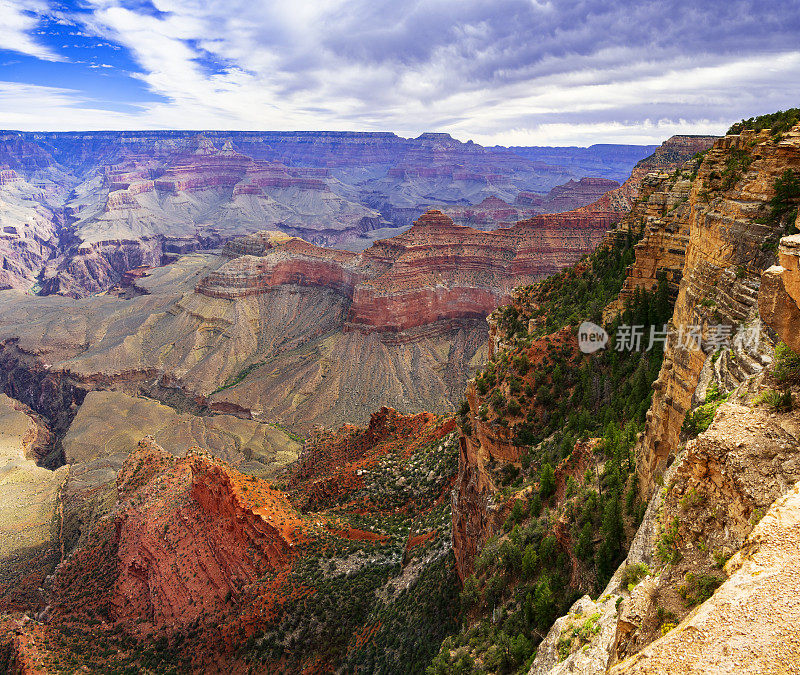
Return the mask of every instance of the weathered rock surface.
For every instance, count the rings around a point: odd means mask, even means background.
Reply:
[[[800,352],[800,235],[794,235],[780,239],[778,254],[778,263],[763,272],[759,292],[759,311],[765,322],[780,335],[781,339],[796,352]]]
[[[584,596],[571,607],[568,614],[558,619],[538,647],[536,656],[529,671],[529,675],[566,675],[570,673],[591,674],[604,672],[610,663],[613,653],[612,646],[616,628],[617,600],[619,596],[607,594],[595,602],[588,596]],[[587,638],[580,638],[579,634],[584,626],[588,627],[583,632]]]
[[[86,397],[63,440],[66,462],[73,465],[69,484],[75,489],[79,484],[84,489],[113,480],[126,459],[145,435],[153,437],[154,441],[177,456],[183,456],[192,448],[201,447],[245,473],[255,475],[272,475],[283,466],[297,458],[301,449],[300,444],[275,427],[255,421],[227,415],[198,416],[178,413],[172,408],[150,399],[135,397],[116,391],[91,391]]]
[[[348,326],[365,330],[400,331],[444,320],[484,317],[508,298],[513,287],[535,281],[575,262],[598,243],[612,223],[609,219],[590,220],[561,218],[556,222],[544,216],[521,222],[510,228],[487,233],[456,225],[440,211],[428,211],[406,232],[391,239],[381,241],[360,254],[323,249],[295,239],[268,251],[261,257],[241,256],[222,266],[198,285],[198,292],[212,297],[235,298],[259,293],[287,284],[331,288],[351,301],[348,319]]]
[[[344,330],[349,308],[348,298],[327,288],[287,284],[264,293],[231,299],[215,298],[192,291],[199,281],[227,259],[192,253],[133,282],[131,298],[109,295],[77,300],[56,297],[38,298],[11,292],[0,303],[1,379],[3,389],[52,419],[64,417],[60,429],[65,432],[86,391],[113,387],[132,394],[142,391],[184,400],[190,407],[208,406],[216,412],[232,412],[309,429],[315,424],[335,425],[363,420],[384,403],[405,411],[452,410],[472,369],[470,363],[485,341],[486,328],[482,320],[439,321],[400,333],[368,333]]]
[[[800,603],[796,600],[800,594],[800,485],[795,485],[788,493],[773,504],[748,537],[742,548],[726,565],[725,570],[729,577],[711,598],[675,628],[632,658],[617,665],[610,671],[615,674],[654,673],[779,673],[792,672],[800,667],[800,637],[796,629],[800,622]]]
[[[689,239],[672,323],[676,327],[701,326],[705,336],[710,324],[724,324],[733,334],[748,327],[757,335],[756,318],[761,272],[769,266],[770,256],[764,245],[780,231],[780,224],[761,224],[774,192],[774,181],[787,169],[800,169],[800,131],[796,128],[774,144],[767,133],[744,132],[741,136],[729,136],[716,142],[700,166],[685,205],[677,208],[675,218],[667,217],[655,229],[667,231],[671,240],[688,232]],[[667,350],[661,374],[654,386],[654,396],[642,445],[636,450],[641,489],[652,491],[653,476],[663,471],[670,452],[677,448],[680,429],[693,397],[707,356],[704,351],[672,343]],[[734,174],[734,181],[723,183],[722,173],[727,169],[732,156],[749,157],[739,174]],[[653,264],[646,261],[651,257],[643,246],[642,278],[652,277]],[[754,362],[743,367],[752,371],[762,367]],[[665,266],[674,270],[677,262],[668,259]]]

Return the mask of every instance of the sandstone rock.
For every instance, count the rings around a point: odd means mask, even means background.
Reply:
[[[800,352],[800,234],[780,239],[778,255],[779,264],[771,267],[763,272],[759,292],[759,311],[763,321],[777,332],[783,341],[796,352]]]
[[[796,628],[800,620],[800,606],[798,602],[800,569],[800,483],[773,504],[749,536],[742,549],[725,567],[731,577],[696,611],[674,629],[632,658],[615,666],[610,672],[615,674],[652,673],[746,673],[789,672],[799,667],[800,644]]]
[[[546,637],[539,645],[536,656],[529,671],[529,675],[565,675],[569,673],[591,675],[605,671],[610,662],[616,625],[618,595],[605,594],[596,602],[585,596],[572,605],[568,614],[556,620]]]
[[[774,190],[774,180],[787,169],[800,168],[800,130],[794,129],[777,145],[772,143],[767,133],[744,132],[741,136],[729,136],[716,142],[699,167],[686,204],[677,208],[674,216],[657,225],[658,229],[676,233],[688,230],[689,237],[672,324],[676,327],[697,325],[722,324],[730,326],[733,332],[757,321],[758,288],[762,271],[769,266],[770,257],[761,247],[775,233],[775,226],[754,223],[767,210]],[[642,445],[637,448],[637,469],[642,489],[648,497],[653,485],[653,476],[663,471],[671,451],[677,448],[681,426],[691,403],[706,357],[703,351],[669,344],[659,378],[654,385],[654,395]],[[724,186],[720,177],[730,152],[747,153],[752,159],[734,187]],[[756,357],[744,357],[752,362],[748,369],[761,368]],[[667,259],[667,268],[677,267]],[[660,260],[664,257],[656,253],[654,258]]]
[[[213,297],[234,298],[261,293],[281,285],[292,284],[333,289],[351,300],[348,322],[353,329],[399,331],[443,320],[483,317],[507,299],[513,287],[539,279],[574,262],[601,240],[604,232],[612,225],[608,218],[584,219],[566,214],[560,218],[541,216],[489,234],[459,226],[441,212],[433,210],[423,215],[409,231],[388,240],[382,240],[361,254],[319,248],[295,239],[268,250],[260,257],[242,256],[226,264],[198,285],[198,292]]]

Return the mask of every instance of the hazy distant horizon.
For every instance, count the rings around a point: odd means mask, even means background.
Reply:
[[[116,129],[71,129],[55,130],[33,129],[0,129],[0,134],[9,134],[13,133],[26,134],[118,134],[122,133],[139,134],[154,134],[165,133],[201,135],[206,134],[222,135],[229,134],[335,134],[357,134],[390,135],[405,140],[415,140],[427,134],[441,134],[446,132],[424,131],[416,136],[405,136],[390,130],[370,130],[292,129],[286,130],[264,129],[194,129],[190,128],[130,129],[126,128]],[[505,146],[498,144],[485,146],[470,139],[463,140],[452,137],[458,141],[464,143],[472,142],[490,149],[495,147],[510,149],[516,147],[533,147],[563,149],[577,148],[588,149],[594,147],[610,146],[631,147],[658,147],[665,139],[658,143],[614,143],[602,142],[585,145],[535,145],[525,146],[513,145]]]

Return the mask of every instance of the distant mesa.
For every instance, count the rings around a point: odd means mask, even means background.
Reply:
[[[315,132],[231,132],[146,131],[140,132],[0,133],[0,210],[4,224],[0,239],[4,263],[0,273],[0,288],[34,289],[38,294],[83,297],[117,287],[124,273],[135,267],[158,267],[175,254],[218,247],[236,237],[264,229],[279,230],[313,243],[358,251],[409,226],[428,208],[439,208],[459,223],[486,230],[508,225],[548,211],[570,209],[590,203],[603,189],[584,179],[608,157],[617,171],[629,172],[643,151],[600,148],[588,155],[581,149],[561,149],[560,164],[458,141],[446,133],[425,133],[409,140],[390,133]]]

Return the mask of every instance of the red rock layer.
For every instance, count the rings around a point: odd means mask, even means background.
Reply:
[[[260,293],[284,284],[332,288],[352,300],[348,324],[350,328],[371,331],[399,331],[440,321],[485,316],[508,297],[514,286],[533,282],[575,262],[599,243],[613,223],[611,217],[568,214],[537,216],[508,228],[487,232],[457,225],[440,211],[430,210],[406,232],[391,239],[380,241],[360,254],[321,248],[296,239],[267,250],[260,256],[244,255],[229,262],[200,283],[196,291],[205,295],[230,299]]]
[[[296,466],[288,486],[289,491],[294,495],[293,502],[304,510],[319,510],[343,501],[364,485],[363,473],[385,455],[399,449],[406,458],[432,441],[441,439],[455,429],[454,417],[439,417],[427,412],[411,415],[404,415],[390,407],[383,407],[371,416],[367,429],[346,425],[335,432],[322,430],[316,434],[312,442],[313,451],[303,455]],[[373,513],[380,509],[376,506],[364,504]]]
[[[295,543],[302,539],[304,525],[284,496],[259,480],[245,476],[205,455],[195,454],[176,460],[149,439],[144,439],[126,462],[117,479],[120,494],[129,497],[115,519],[117,559],[117,574],[111,601],[112,614],[117,620],[132,621],[144,618],[155,626],[185,625],[206,616],[213,616],[224,610],[230,597],[269,571],[281,570],[288,567]]]

